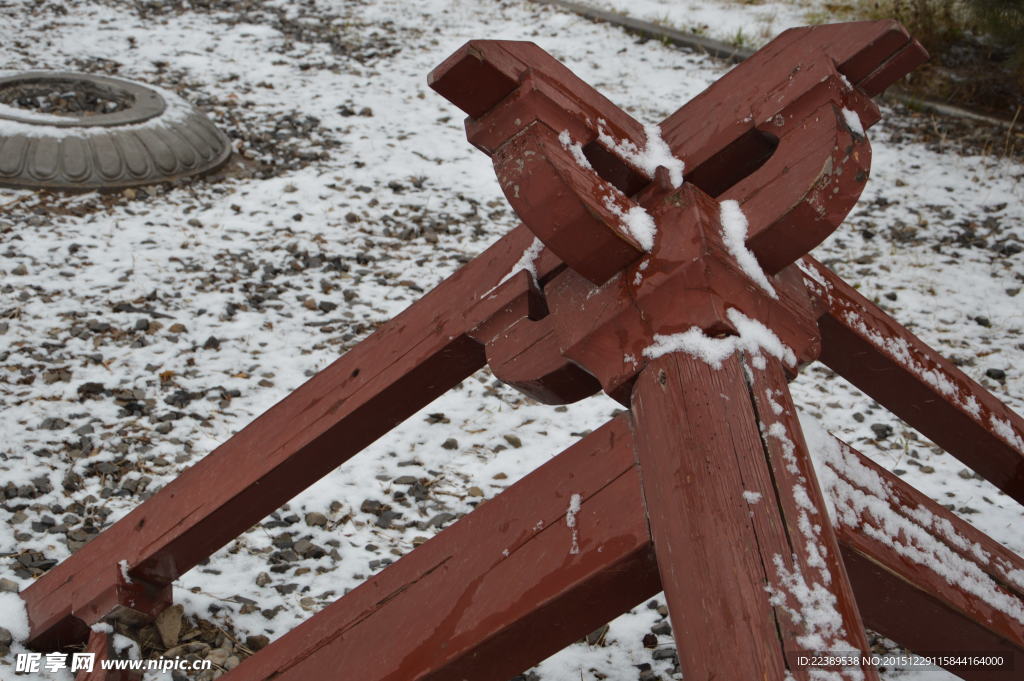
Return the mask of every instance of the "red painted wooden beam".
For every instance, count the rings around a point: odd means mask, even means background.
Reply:
[[[815,439],[818,472],[833,512],[834,522],[865,624],[914,651],[930,655],[1003,655],[1007,663],[998,666],[948,666],[949,670],[969,681],[1007,681],[1018,678],[1024,667],[1024,560],[963,520],[836,438],[827,435]]]
[[[671,151],[691,168],[689,181],[712,195],[741,201],[748,213],[749,245],[769,274],[774,274],[821,242],[840,223],[862,192],[870,164],[870,149],[862,129],[878,121],[878,110],[868,97],[881,90],[859,88],[851,84],[876,71],[875,86],[884,85],[879,69],[893,76],[901,67],[909,71],[926,56],[897,23],[882,21],[794,30],[782,35],[663,122],[662,129]],[[505,41],[470,41],[430,73],[429,82],[434,89],[467,112],[468,139],[493,158],[501,187],[523,221],[574,270],[599,286],[650,248],[634,241],[612,213],[625,214],[635,207],[628,195],[649,196],[653,174],[622,148],[644,149],[648,134],[639,124],[533,43]],[[909,56],[893,62],[890,58],[898,52]],[[570,155],[569,144],[581,145]]]
[[[37,580],[24,592],[31,628],[31,644],[52,650],[82,640],[82,623],[91,624],[106,616],[116,603],[109,599],[119,580],[121,560],[137,586],[159,590],[429,402],[484,365],[483,346],[471,338],[475,328],[510,309],[513,317],[524,316],[530,275],[524,271],[499,286],[531,246],[534,236],[524,227],[519,227],[306,383],[76,553]],[[536,261],[537,274],[543,279],[561,264],[546,251]],[[465,306],[451,301],[478,301]]]
[[[823,347],[821,361],[1019,502],[1024,503],[1024,420],[982,387],[828,269],[809,256],[801,261],[805,282],[817,302]]]
[[[347,678],[363,681],[505,681],[657,592],[658,580],[640,495],[640,484],[627,417],[619,417],[593,433],[254,656],[223,677],[227,681],[305,681],[309,679]]]
[[[701,359],[674,352],[653,360],[638,378],[634,390],[632,414],[645,500],[684,677],[703,681],[721,677],[725,665],[729,678],[771,681],[805,680],[840,667],[814,667],[798,663],[800,654],[848,655],[868,649],[866,636],[825,509],[781,368],[772,360],[761,370],[733,354],[716,369]],[[854,665],[844,670],[877,680],[877,670],[869,665]]]
[[[687,163],[691,173],[697,172],[730,144],[756,148],[757,135],[751,135],[751,130],[770,131],[766,126],[787,104],[792,94],[810,91],[836,70],[855,88],[872,98],[927,59],[927,53],[896,21],[846,23],[789,29],[721,78],[713,85],[663,122],[662,127],[664,139],[674,149],[688,149]],[[878,120],[878,112],[867,106],[860,112],[865,129]]]
[[[422,646],[427,631],[451,615],[453,603],[473,603],[457,627],[447,629],[456,646],[434,641],[438,658],[401,668],[407,679],[465,679],[505,681],[616,614],[660,590],[646,523],[638,473],[631,460],[632,445],[620,419],[594,433],[274,643],[230,673],[229,681],[283,681],[294,664],[312,679],[336,668],[371,669],[362,679],[392,679],[403,661]],[[857,601],[868,625],[913,649],[930,653],[963,651],[967,645],[979,651],[1018,652],[1023,645],[1014,630],[974,621],[980,611],[962,608],[975,597],[961,582],[951,583],[940,574],[940,564],[915,562],[895,553],[887,541],[864,542],[860,522],[879,524],[868,512],[851,524],[841,512],[835,528]],[[902,506],[901,518],[971,562],[997,587],[1019,572],[1024,575],[1024,561],[852,449],[845,448],[843,465],[817,451],[819,477],[824,483],[827,504],[837,505],[841,486],[856,485],[858,465],[881,477],[887,495],[873,496],[887,507]],[[582,552],[608,561],[581,573],[571,548],[573,535],[564,520],[573,493],[582,495],[577,538]],[[1014,675],[1004,670],[960,672],[971,681],[1013,681]],[[508,609],[488,620],[478,608],[506,597]],[[397,636],[394,627],[418,620],[424,628]],[[596,608],[609,595],[621,600],[607,612]],[[547,604],[538,619],[526,615],[537,602]],[[984,560],[964,546],[977,546],[991,557]],[[780,395],[758,407],[772,413]],[[492,580],[499,576],[510,581],[498,587]]]

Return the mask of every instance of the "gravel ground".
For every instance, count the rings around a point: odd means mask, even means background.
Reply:
[[[0,556],[0,589],[19,590],[108,526],[515,225],[486,158],[464,141],[460,113],[426,87],[425,74],[468,38],[495,37],[535,40],[643,122],[658,121],[726,71],[722,64],[529,3],[464,1],[298,2],[6,2],[0,4],[2,69],[54,68],[120,75],[174,90],[202,108],[232,139],[237,153],[227,167],[207,178],[109,193],[67,195],[0,189]],[[603,396],[558,409],[532,403],[482,371],[263,521],[175,583],[176,606],[151,627],[118,632],[137,655],[194,655],[227,670],[605,421],[618,406]],[[873,178],[850,220],[815,254],[1019,412],[1023,406],[1024,166],[1005,132],[886,107],[884,122],[873,130]],[[797,402],[844,439],[1016,551],[1024,552],[1022,509],[822,366],[812,366],[792,385]],[[547,680],[671,678],[674,666],[670,628],[660,597],[536,667],[526,678]],[[944,678],[887,669],[885,679]]]

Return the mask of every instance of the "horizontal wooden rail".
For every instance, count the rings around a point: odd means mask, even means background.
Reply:
[[[808,256],[800,261],[805,281],[819,308],[823,350],[821,361],[1020,503],[1024,503],[1024,420],[995,397],[828,269]]]

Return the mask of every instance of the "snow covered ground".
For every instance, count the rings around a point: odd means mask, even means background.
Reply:
[[[202,107],[234,140],[243,159],[210,180],[100,195],[61,196],[0,189],[0,465],[0,576],[20,586],[117,519],[515,225],[486,158],[464,140],[461,113],[426,87],[426,73],[470,37],[534,40],[644,123],[657,122],[723,74],[727,66],[546,7],[526,3],[458,0],[124,2],[97,0],[62,3],[8,0],[0,6],[0,69],[50,68],[112,73],[170,88]],[[449,522],[491,496],[606,420],[618,405],[601,396],[559,410],[533,403],[480,372],[179,580],[174,593],[194,628],[199,617],[258,647],[258,636],[278,637]],[[814,254],[1020,412],[1024,409],[1024,254],[1024,163],[1002,155],[1002,131],[972,130],[964,142],[962,125],[889,109],[873,131],[873,176],[854,215]],[[1024,553],[1023,510],[823,367],[814,366],[792,384],[797,401],[835,433],[1019,553]],[[642,664],[668,679],[672,658],[655,660],[641,639],[664,615],[644,604],[613,622],[600,644],[575,644],[534,670],[545,681],[637,678]],[[323,549],[290,561],[280,556],[303,538]],[[889,670],[885,678],[941,680],[945,673]],[[240,651],[216,632],[203,645],[227,651],[225,664]],[[427,497],[418,501],[403,476],[429,480]],[[390,502],[402,516],[385,522],[370,502]],[[733,8],[721,4],[704,22],[726,26]],[[0,613],[0,626],[9,626],[14,608]],[[628,4],[646,19],[644,2]]]
[[[742,47],[755,48],[762,46],[784,30],[793,27],[839,20],[835,13],[847,8],[848,4],[839,3],[831,4],[810,0],[718,0],[714,2],[704,2],[697,0],[591,0],[581,4],[612,11],[686,32],[708,37]]]

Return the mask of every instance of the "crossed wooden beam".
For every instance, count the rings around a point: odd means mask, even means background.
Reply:
[[[472,40],[430,74],[431,86],[466,112],[468,140],[492,157],[500,185],[524,223],[26,590],[33,646],[52,650],[87,639],[91,650],[105,651],[107,635],[88,628],[103,619],[153,617],[170,603],[172,581],[416,411],[487,364],[503,380],[545,403],[565,403],[603,390],[629,409],[231,671],[228,681],[489,679],[504,681],[657,592],[666,593],[682,668],[687,679],[878,679],[872,664],[800,664],[799,654],[867,652],[866,625],[919,653],[986,653],[1006,656],[1003,666],[948,666],[966,679],[1010,679],[1024,664],[1024,561],[831,435],[816,435],[817,472],[786,384],[801,366],[818,358],[1018,501],[1024,503],[1024,420],[806,253],[840,225],[866,183],[871,154],[864,130],[880,118],[874,97],[926,58],[922,48],[895,22],[868,22],[789,30],[649,131],[532,43]],[[674,158],[686,160],[686,182],[682,182]]]

